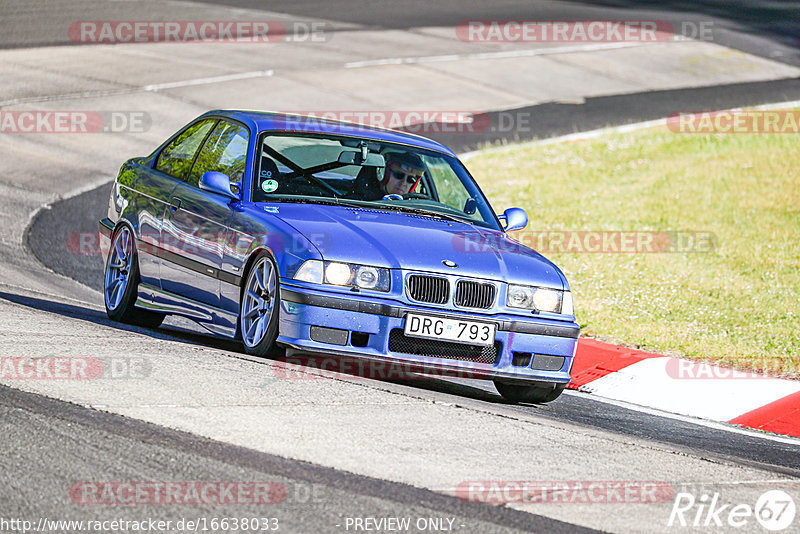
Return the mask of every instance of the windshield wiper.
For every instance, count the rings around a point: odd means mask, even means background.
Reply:
[[[344,205],[344,202],[340,199],[336,197],[317,197],[301,196],[296,196],[288,197],[284,196],[276,198],[267,198],[261,201],[263,203],[287,203],[310,204],[322,204],[339,206]]]
[[[389,210],[392,210],[420,215],[447,220],[464,224],[473,224],[473,221],[465,218],[461,218],[451,215],[435,211],[399,205],[373,204],[373,207]]]

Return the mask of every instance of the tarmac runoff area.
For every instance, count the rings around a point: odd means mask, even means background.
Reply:
[[[193,343],[171,332],[120,328],[95,319],[102,306],[99,293],[39,265],[23,245],[30,216],[43,206],[111,180],[125,157],[147,153],[165,137],[209,107],[305,109],[308,101],[325,110],[371,109],[391,101],[395,110],[420,108],[486,110],[654,89],[693,87],[797,77],[798,69],[703,42],[658,43],[645,46],[483,59],[438,28],[370,34],[361,28],[309,53],[288,47],[270,57],[266,72],[263,55],[247,45],[194,47],[166,44],[81,47],[0,51],[3,78],[26,81],[3,87],[2,110],[146,110],[153,119],[149,130],[85,135],[2,135],[0,153],[8,177],[0,185],[0,320],[4,325],[0,345],[3,358],[69,357],[134,362],[147,371],[80,380],[2,380],[9,387],[148,422],[255,450],[454,495],[471,487],[478,500],[481,488],[468,482],[490,481],[484,500],[496,499],[493,487],[506,487],[509,507],[613,532],[672,532],[673,504],[658,488],[699,496],[719,493],[726,504],[755,503],[766,490],[780,489],[797,494],[795,477],[656,444],[650,441],[540,417],[534,409],[524,414],[503,405],[372,381],[342,379],[282,380],[277,362],[251,359],[223,348]],[[562,499],[532,502],[508,483],[520,480],[565,482],[577,497],[566,506]],[[357,55],[362,62],[389,58],[399,45],[417,58],[446,53],[455,57],[450,61],[368,65],[344,68]],[[632,493],[602,486],[603,514],[581,489],[594,481],[619,481]],[[255,72],[264,75],[212,80],[208,78]],[[700,505],[683,500],[687,519]],[[153,69],[153,56],[163,60]],[[486,53],[499,50],[483,44]],[[195,75],[201,65],[205,78]],[[664,66],[652,74],[653,64]]]

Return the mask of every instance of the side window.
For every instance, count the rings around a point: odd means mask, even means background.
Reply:
[[[203,140],[217,120],[213,119],[199,122],[189,127],[162,150],[157,159],[155,167],[160,171],[180,179],[186,179],[192,166],[195,155]]]
[[[245,169],[248,146],[248,130],[240,125],[225,121],[220,121],[204,144],[195,162],[188,182],[196,186],[204,172],[215,171],[226,174],[234,184],[241,182]]]

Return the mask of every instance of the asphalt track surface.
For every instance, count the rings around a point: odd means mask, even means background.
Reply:
[[[0,425],[4,438],[4,457],[14,462],[3,462],[3,481],[23,499],[36,502],[41,517],[64,519],[66,489],[77,481],[122,480],[252,481],[280,484],[274,504],[264,505],[193,506],[187,505],[172,506],[144,505],[124,511],[125,519],[132,521],[154,518],[175,523],[184,518],[192,520],[201,517],[277,517],[280,531],[309,532],[345,530],[346,518],[370,516],[378,517],[451,518],[454,530],[491,533],[536,532],[596,532],[588,529],[506,508],[470,503],[430,491],[356,475],[252,451],[131,419],[92,410],[0,386]],[[3,503],[3,516],[39,521],[13,499]],[[92,513],[92,520],[117,519],[121,514],[117,507],[97,507]],[[69,458],[70,462],[53,462],[32,477],[30,467],[55,458]]]
[[[800,66],[800,3],[786,0],[778,2],[737,0],[570,0],[556,4],[546,2],[511,0],[486,1],[472,0],[454,2],[415,0],[398,2],[393,0],[366,0],[330,2],[326,0],[276,0],[266,4],[258,0],[198,0],[205,3],[274,11],[302,16],[315,16],[324,11],[326,19],[394,29],[404,29],[425,26],[455,26],[466,20],[625,20],[629,19],[666,20],[674,23],[712,21],[717,25],[714,39],[718,44]]]
[[[563,20],[666,20],[676,23],[714,22],[714,40],[724,46],[800,66],[800,3],[788,0],[777,1],[719,0],[568,0],[560,2],[517,0],[497,0],[490,2],[482,0],[434,1],[424,0],[269,0],[196,0],[197,3],[282,13],[311,18],[320,17],[330,20],[388,29],[404,29],[428,26],[455,26],[466,20],[536,20],[540,21]],[[61,32],[57,32],[35,20],[25,24],[4,25],[0,19],[0,48],[64,45],[74,44]]]
[[[289,501],[274,510],[291,531],[327,531],[347,516],[452,516],[470,532],[533,531],[578,532],[580,527],[504,508],[470,504],[432,492],[276,457],[0,386],[4,454],[2,479],[18,495],[2,507],[5,516],[25,512],[33,502],[43,515],[50,510],[55,518],[64,508],[64,486],[78,480],[155,480],[159,477],[188,480],[275,480],[291,488],[319,484],[324,487],[326,499],[317,505]],[[797,42],[797,2],[757,3],[759,7],[746,9],[741,2],[708,1],[690,2],[574,2],[562,12],[533,12],[532,2],[463,2],[457,10],[440,2],[414,2],[414,7],[393,2],[271,2],[269,10],[313,16],[323,9],[327,18],[394,28],[454,24],[469,18],[548,19],[568,18],[576,9],[599,8],[622,19],[635,3],[637,15],[642,9],[663,10],[679,7],[694,17],[719,17],[746,29],[728,34],[728,46],[766,55],[763,39],[779,43],[780,57],[772,57],[795,65],[800,63],[789,51]],[[511,408],[558,421],[564,421],[646,439],[710,461],[752,466],[792,476],[800,476],[800,447],[601,403],[581,395],[566,395],[546,407],[518,406]],[[475,139],[430,135],[461,151],[489,142],[524,140],[658,118],[677,109],[716,109],[800,99],[800,79],[711,88],[678,90],[591,99],[581,104],[546,104],[512,111],[529,112],[537,118],[534,130],[516,138],[490,131]],[[107,204],[108,186],[104,186],[41,211],[30,227],[25,241],[45,266],[99,290],[102,268],[99,256],[84,256],[67,252],[68,233],[94,232]],[[386,385],[414,389],[419,396],[429,391],[496,404],[501,402],[489,383],[427,380]],[[114,325],[99,311],[74,305],[2,293],[0,298],[43,311],[105,325]],[[229,342],[175,327],[152,331],[140,330],[145,335],[178,339],[188,343],[233,348]],[[159,508],[159,518],[167,519],[195,515],[220,515],[223,511],[182,507],[168,516]],[[212,2],[258,9],[262,2]],[[114,517],[116,511],[99,508],[93,518]],[[492,112],[492,124],[496,124],[499,112]],[[147,517],[147,508],[136,511]]]
[[[644,438],[724,460],[757,466],[774,472],[800,476],[800,447],[706,427],[682,420],[661,417],[609,404],[600,403],[583,395],[564,394],[557,401],[543,407],[524,405],[516,406],[515,410],[532,412],[555,420],[563,420],[610,431]],[[65,248],[64,243],[77,241],[69,238],[68,232],[93,232],[107,203],[109,186],[101,187],[59,203],[40,213],[31,225],[28,241],[31,248],[40,260],[51,268],[68,275],[97,290],[102,291],[102,261],[99,256],[75,254]],[[403,385],[422,390],[438,391],[453,395],[455,399],[462,397],[494,402],[501,401],[491,383],[477,380],[420,380],[402,382]],[[104,324],[115,325],[101,312],[73,306],[67,306],[40,301],[36,306],[45,310]],[[185,330],[167,327],[161,330],[192,343],[218,345],[222,349],[237,350],[233,343],[200,333],[190,333]]]

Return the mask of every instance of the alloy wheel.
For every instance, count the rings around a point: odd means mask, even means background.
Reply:
[[[123,227],[115,235],[106,268],[104,290],[106,306],[110,310],[115,310],[119,307],[129,283],[133,260],[133,248],[132,235],[128,227]]]
[[[273,264],[265,257],[261,257],[250,272],[244,293],[241,310],[242,338],[246,346],[252,348],[257,346],[263,339],[268,329],[273,313],[277,283],[277,276]]]

